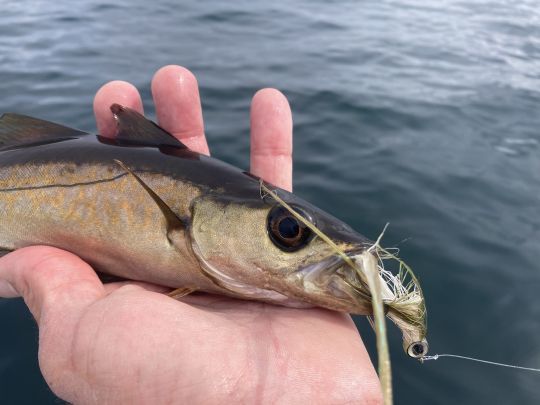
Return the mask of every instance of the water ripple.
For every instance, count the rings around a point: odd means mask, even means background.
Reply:
[[[370,237],[376,237],[386,222],[391,222],[386,242],[391,245],[409,237],[401,252],[421,278],[427,296],[433,347],[496,359],[500,355],[516,356],[508,361],[527,363],[538,356],[537,346],[539,305],[535,304],[539,281],[537,260],[540,243],[540,8],[537,1],[383,0],[374,2],[305,0],[263,3],[244,0],[226,3],[215,0],[193,2],[125,0],[89,2],[30,0],[3,0],[0,29],[0,112],[17,111],[89,130],[95,129],[91,107],[94,93],[106,80],[129,80],[140,88],[148,115],[153,115],[149,77],[161,65],[176,63],[189,67],[199,76],[207,136],[216,156],[245,168],[249,165],[249,106],[252,95],[261,87],[276,87],[285,91],[293,108],[295,127],[295,177],[297,193],[341,218]],[[402,355],[398,336],[393,339],[396,403],[534,403],[538,396],[529,377],[487,369],[477,370],[471,365],[455,363],[416,365]],[[39,396],[40,403],[54,403],[29,355],[35,348],[35,339],[16,350],[17,336],[34,337],[35,331],[23,307],[0,302],[0,317],[7,326],[0,339],[0,390],[14,397],[28,392]],[[7,368],[24,376],[19,382],[5,383]],[[512,353],[500,350],[515,342]],[[504,377],[506,384],[495,384]]]

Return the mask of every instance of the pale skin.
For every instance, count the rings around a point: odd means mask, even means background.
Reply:
[[[50,247],[38,246],[18,250],[0,259],[0,298],[23,297],[39,326],[39,364],[45,379],[55,394],[71,403],[82,404],[168,403],[325,404],[381,404],[382,400],[377,376],[356,328],[348,315],[320,309],[294,309],[203,294],[195,294],[178,301],[163,294],[166,290],[158,286],[131,282],[103,285],[91,267],[73,254]],[[263,89],[255,94],[251,107],[251,172],[278,186],[292,190],[292,121],[290,107],[282,93],[273,89]],[[152,93],[156,108],[158,123],[192,149],[208,155],[197,81],[191,72],[179,66],[166,66],[156,73],[152,81]],[[95,95],[94,110],[99,131],[102,135],[114,137],[115,127],[109,108],[112,103],[119,103],[142,112],[142,101],[135,87],[126,82],[116,81],[105,84]]]

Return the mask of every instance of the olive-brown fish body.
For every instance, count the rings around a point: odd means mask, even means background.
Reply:
[[[151,282],[176,288],[184,287],[248,298],[259,298],[271,301],[274,295],[279,301],[300,304],[295,298],[288,301],[285,274],[269,274],[264,267],[274,261],[282,267],[289,266],[294,254],[280,252],[267,237],[266,221],[269,205],[261,197],[259,181],[252,176],[220,161],[190,151],[138,146],[131,147],[119,146],[98,137],[83,137],[0,152],[0,247],[4,250],[12,250],[26,246],[40,244],[55,246],[76,253],[98,270],[115,276]],[[201,261],[192,250],[196,240],[201,253],[228,270],[241,288],[225,287],[201,271]],[[156,193],[186,226],[171,234],[162,211],[136,179],[117,162],[124,164]],[[264,256],[264,248],[279,251],[277,256]],[[263,288],[255,288],[254,281],[265,279]],[[238,266],[243,251],[252,254]],[[275,292],[272,283],[283,284],[279,293]],[[305,257],[295,258],[294,263],[307,261]],[[316,249],[310,249],[309,256],[317,255]],[[239,237],[232,237],[235,232],[244,233]]]
[[[132,110],[113,104],[112,110],[118,123],[118,135],[114,140],[88,134],[34,118],[10,114],[0,120],[0,250],[6,252],[30,245],[50,245],[73,252],[101,272],[126,279],[146,281],[171,287],[203,291],[297,307],[314,306],[358,314],[372,314],[371,295],[363,278],[336,253],[335,247],[353,258],[374,244],[341,221],[288,192],[271,186],[277,196],[331,239],[333,248],[274,199],[263,193],[260,179],[226,163],[191,151],[165,131]]]
[[[112,160],[108,164],[96,162],[76,163],[67,159],[63,162],[57,153],[55,161],[43,162],[28,161],[8,166],[0,166],[0,246],[7,251],[26,246],[40,244],[51,245],[74,252],[90,263],[97,269],[116,276],[147,281],[170,286],[194,284],[209,289],[213,286],[200,272],[198,263],[189,250],[179,250],[169,243],[165,229],[166,225],[162,213],[145,191],[119,166]],[[157,173],[140,174],[180,215],[189,216],[189,204],[200,192],[196,187]],[[36,147],[37,154],[43,147]],[[9,154],[15,151],[8,151],[1,154]]]

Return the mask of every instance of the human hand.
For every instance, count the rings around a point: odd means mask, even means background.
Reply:
[[[70,253],[49,247],[40,246],[20,249],[0,259],[0,297],[23,297],[39,326],[39,364],[46,381],[58,396],[71,403],[349,403],[377,404],[382,402],[378,379],[355,326],[348,315],[320,309],[294,309],[203,294],[195,294],[176,301],[163,294],[162,287],[141,283],[115,283],[103,285],[89,265]],[[287,190],[292,187],[292,120],[289,106],[284,96],[276,90],[263,89],[254,96],[251,109],[251,172]],[[167,66],[158,71],[152,80],[152,91],[159,124],[191,148],[208,154],[197,83],[192,73],[178,66]],[[95,96],[94,107],[99,132],[105,136],[114,136],[115,126],[108,106],[116,102],[142,112],[142,103],[137,89],[125,82],[112,82],[103,86]]]

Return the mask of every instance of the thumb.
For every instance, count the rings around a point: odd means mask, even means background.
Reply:
[[[74,370],[72,363],[73,356],[72,349],[77,330],[85,314],[92,304],[105,295],[104,287],[91,267],[75,255],[55,248],[43,246],[36,246],[21,249],[11,253],[0,259],[0,296],[9,297],[22,296],[38,324],[40,337],[39,350],[39,362],[43,375],[53,392],[63,398],[75,398],[86,393],[87,385]]]
[[[26,247],[8,254],[0,260],[0,297],[8,298],[22,296],[39,325],[44,313],[55,315],[59,311],[64,319],[74,316],[89,305],[105,295],[104,287],[91,267],[75,255],[59,249],[45,246]]]

